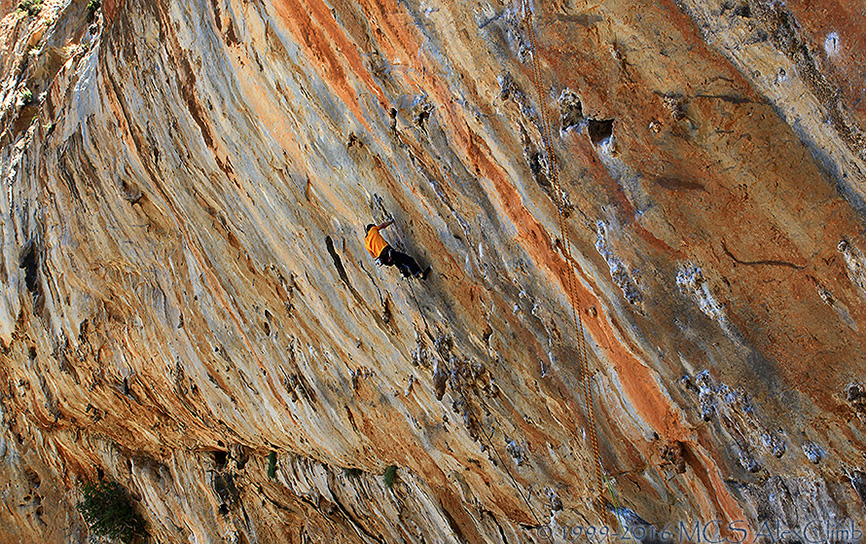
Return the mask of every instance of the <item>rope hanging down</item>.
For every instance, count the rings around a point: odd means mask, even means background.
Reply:
[[[524,14],[524,22],[530,43],[532,64],[532,79],[537,93],[538,107],[545,153],[548,158],[550,178],[555,191],[562,248],[567,268],[567,286],[572,313],[572,319],[577,340],[577,350],[580,362],[580,368],[583,384],[583,393],[588,421],[588,428],[591,447],[595,458],[595,469],[598,488],[603,491],[604,474],[599,450],[593,406],[593,399],[588,366],[586,343],[583,330],[580,302],[575,293],[576,278],[571,253],[569,237],[566,230],[565,215],[565,196],[560,183],[556,156],[552,149],[551,124],[547,110],[542,78],[538,60],[538,50],[532,17],[532,11],[529,0],[522,0],[522,7]]]
[[[532,12],[529,0],[521,0],[525,26],[529,37],[532,59],[532,77],[538,98],[538,108],[540,115],[542,137],[546,155],[550,163],[550,178],[557,196],[556,200],[561,241],[567,268],[567,287],[572,313],[572,320],[577,340],[577,347],[583,384],[583,393],[588,420],[589,437],[595,461],[596,482],[601,495],[606,484],[613,501],[617,519],[619,523],[619,508],[614,490],[605,475],[599,451],[593,404],[593,398],[589,373],[586,342],[584,337],[580,302],[575,293],[575,286],[577,281],[571,256],[570,241],[566,231],[565,214],[565,195],[561,187],[556,157],[552,149],[551,124],[547,111],[542,79],[538,61],[537,44],[532,18]],[[500,461],[511,478],[515,487],[540,527],[541,522],[505,463],[500,456]],[[424,322],[427,335],[432,338],[426,319],[410,283],[410,293]],[[495,426],[489,437],[482,429],[481,433],[488,443],[488,447],[499,457],[499,453],[489,441],[495,431]],[[395,170],[403,181],[401,174],[392,156]]]

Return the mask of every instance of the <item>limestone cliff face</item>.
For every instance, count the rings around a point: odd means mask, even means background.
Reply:
[[[46,0],[29,11],[3,1],[0,172],[3,184],[0,271],[6,287],[0,299],[0,542],[81,542],[88,530],[74,508],[82,483],[104,475],[128,487],[157,542],[547,542],[549,532],[574,541],[576,527],[707,527],[730,539],[758,540],[762,524],[834,541],[833,524],[866,518],[864,340],[866,317],[864,10],[860,1],[685,0],[660,2],[537,0],[527,10],[517,1],[105,0],[96,11],[84,0]],[[382,234],[435,271],[425,284],[404,282],[393,268],[377,268],[362,247],[363,226],[391,214],[397,222]],[[589,387],[605,485],[599,485],[584,392]],[[541,107],[552,117],[552,157],[544,149]],[[398,481],[386,487],[380,474],[396,464]],[[581,373],[580,338],[587,342],[588,374]],[[269,452],[277,452],[276,478],[267,477]],[[533,55],[540,73],[541,97],[533,85]]]

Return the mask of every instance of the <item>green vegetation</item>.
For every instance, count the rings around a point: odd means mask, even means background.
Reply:
[[[383,475],[383,482],[387,488],[391,489],[397,477],[397,465],[389,465],[386,469]]]
[[[31,90],[25,87],[20,93],[20,98],[23,105],[27,105],[33,102],[33,94]]]
[[[87,19],[88,21],[92,20],[97,10],[99,10],[101,6],[101,0],[90,0],[87,6]]]
[[[360,477],[363,473],[362,469],[356,468],[343,468],[343,474],[347,477],[352,478],[356,478]]]
[[[119,540],[125,544],[132,544],[138,539],[146,536],[144,521],[134,510],[131,498],[125,488],[118,483],[101,480],[95,484],[87,484],[82,488],[83,500],[77,504],[77,508],[88,524],[92,533],[100,537],[104,536]]]
[[[272,479],[276,477],[276,451],[271,451],[268,457],[268,477]]]
[[[43,0],[20,0],[20,1],[17,7],[17,12],[27,12],[31,16],[38,14],[42,8],[42,4]]]

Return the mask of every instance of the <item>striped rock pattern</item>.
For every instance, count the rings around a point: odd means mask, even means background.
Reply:
[[[862,370],[866,324],[866,176],[863,5],[855,0],[664,0],[659,2],[536,0],[529,6],[496,0],[102,0],[52,0],[1,3],[0,174],[2,185],[0,339],[0,542],[85,542],[88,529],[75,508],[83,483],[104,476],[125,485],[157,542],[544,542],[585,538],[577,528],[683,537],[681,529],[735,542],[759,540],[768,527],[837,542],[846,520],[866,520],[866,387]],[[425,283],[405,282],[393,268],[377,268],[362,247],[363,226],[394,216],[384,237],[435,271]],[[590,389],[599,452],[592,449],[584,388]],[[542,117],[550,117],[552,157],[545,150]],[[580,337],[585,340],[588,372],[582,373]],[[386,485],[381,475],[394,464],[397,478]],[[277,454],[274,478],[268,478],[269,453]]]

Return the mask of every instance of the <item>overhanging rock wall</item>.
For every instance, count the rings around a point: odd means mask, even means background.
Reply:
[[[30,11],[3,2],[0,173],[3,181],[0,322],[0,541],[84,542],[88,530],[74,508],[81,483],[104,475],[127,486],[158,542],[547,542],[550,532],[573,541],[576,527],[653,530],[697,527],[733,541],[759,540],[768,526],[812,541],[844,541],[865,517],[863,333],[866,322],[864,90],[864,10],[861,2],[669,1],[537,1],[530,6],[537,43],[534,52],[521,2],[259,0],[255,1],[106,0],[95,10],[82,0],[46,1]],[[363,226],[391,214],[397,222],[382,234],[435,271],[425,283],[402,281],[394,269],[376,267],[362,246]],[[601,460],[610,486],[598,484],[583,391],[590,385]],[[584,380],[569,294],[569,266],[588,353],[588,381]],[[553,158],[544,151],[540,101],[552,117]],[[543,83],[541,102],[532,83],[533,54]],[[397,481],[387,487],[380,474],[396,464]],[[269,452],[277,452],[276,477],[267,477]],[[555,159],[562,192],[551,175]]]

